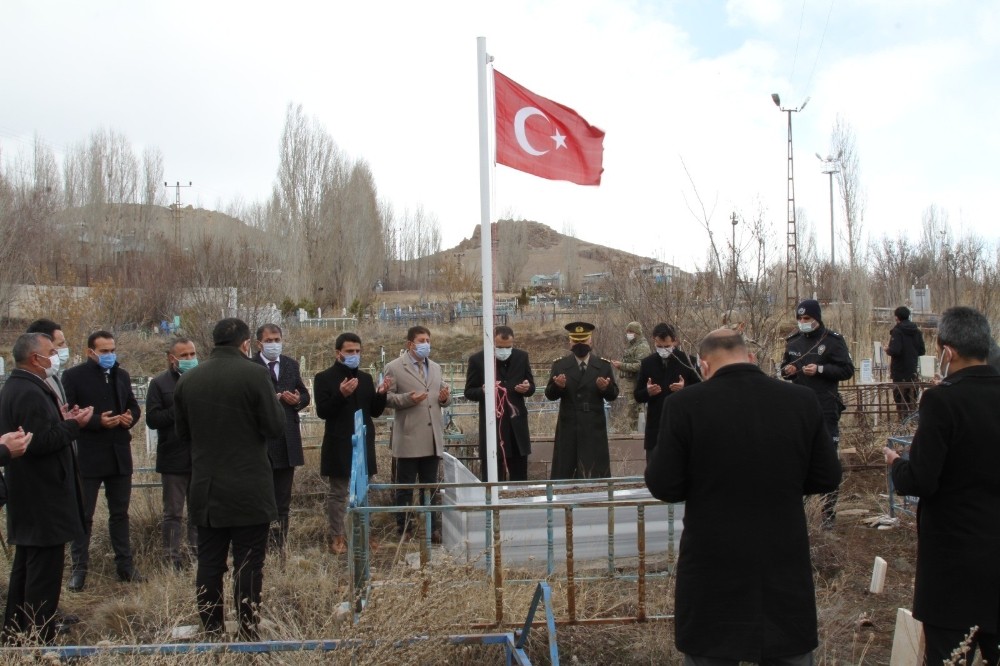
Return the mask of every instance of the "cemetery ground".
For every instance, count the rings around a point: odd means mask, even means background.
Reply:
[[[443,636],[494,631],[479,626],[494,617],[494,590],[481,565],[455,561],[437,552],[432,566],[422,572],[410,565],[419,549],[417,542],[399,543],[389,516],[375,516],[372,532],[380,544],[372,559],[373,585],[368,606],[354,625],[340,607],[351,598],[346,556],[327,552],[323,498],[324,483],[318,475],[318,450],[308,449],[306,466],[297,470],[289,550],[285,563],[269,553],[264,576],[262,636],[266,639],[357,639],[359,648],[331,653],[283,653],[266,656],[219,655],[142,657],[100,656],[85,662],[97,664],[159,663],[224,664],[261,663],[290,664],[503,664],[503,651],[497,647],[449,645]],[[899,433],[897,425],[844,421],[845,474],[835,529],[822,530],[816,501],[807,502],[820,631],[819,665],[889,664],[897,608],[910,608],[916,551],[914,518],[901,513],[898,525],[886,530],[868,526],[864,520],[887,513],[886,480],[881,450],[887,436]],[[103,499],[99,499],[91,549],[92,563],[85,591],[75,594],[63,591],[60,610],[82,618],[58,639],[61,644],[123,644],[172,642],[175,628],[198,623],[194,599],[194,568],[175,572],[161,560],[160,497],[158,487],[134,489],[131,512],[132,544],[146,584],[117,583]],[[681,660],[673,647],[673,624],[667,620],[628,624],[560,625],[557,632],[562,663],[587,664],[676,664]],[[577,599],[583,618],[634,614],[636,583],[618,581],[590,585]],[[309,376],[331,363],[333,331],[304,333],[294,329],[287,337],[286,352],[296,357],[306,356]],[[134,355],[121,361],[134,375],[162,370],[164,342],[132,340],[122,336],[118,348]],[[471,329],[432,337],[436,360],[461,361],[478,346],[479,334]],[[563,333],[537,331],[519,337],[518,344],[528,349],[535,364],[546,365],[565,351]],[[509,630],[525,620],[532,587],[507,586],[503,602]],[[671,578],[649,578],[645,592],[650,613],[671,613],[673,589]],[[384,344],[389,359],[399,352],[403,336],[397,331],[364,333],[366,361]],[[527,648],[533,663],[548,663],[545,627],[536,627]],[[883,593],[868,592],[875,556],[889,562]],[[386,446],[379,446],[379,481],[388,481],[389,460]],[[306,446],[319,444],[323,425],[313,422],[306,427]],[[544,570],[505,571],[505,578],[544,577]],[[551,578],[554,598],[565,597],[565,580]],[[137,431],[137,466],[150,464]],[[8,579],[10,560],[0,557],[0,582]],[[20,663],[23,657],[0,654],[0,664]],[[417,636],[427,637],[402,649],[394,643]],[[460,426],[474,438],[476,425],[470,420]],[[735,568],[746,553],[737,547],[732,555]],[[390,505],[389,497],[376,495],[372,503]],[[227,575],[226,611],[232,611]],[[156,474],[135,479],[156,482]]]

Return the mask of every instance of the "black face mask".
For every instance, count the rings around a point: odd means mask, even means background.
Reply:
[[[571,348],[572,353],[578,358],[585,358],[591,351],[591,346],[587,344],[583,343],[575,343]]]

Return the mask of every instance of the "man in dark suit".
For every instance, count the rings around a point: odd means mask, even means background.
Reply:
[[[76,592],[84,589],[89,563],[89,549],[94,513],[100,488],[104,484],[109,514],[108,524],[118,579],[124,582],[140,582],[144,580],[134,566],[129,533],[129,512],[133,467],[130,430],[139,420],[141,412],[133,392],[130,376],[117,362],[115,337],[109,331],[99,330],[88,336],[87,361],[66,371],[62,376],[68,404],[95,408],[91,420],[81,430],[77,439],[80,469],[83,484],[86,533],[71,545],[72,571],[68,589]]]
[[[168,370],[153,378],[148,389],[146,403],[146,423],[148,427],[157,431],[156,470],[161,476],[163,515],[163,537],[164,558],[177,570],[183,569],[188,560],[182,552],[181,545],[184,508],[190,486],[191,472],[190,442],[182,440],[176,435],[173,399],[173,393],[177,382],[183,373],[197,366],[198,361],[195,343],[187,337],[179,337],[172,341],[167,352]],[[189,546],[195,551],[197,542],[197,529],[189,518],[187,536]]]
[[[922,331],[910,319],[911,311],[905,306],[899,306],[894,310],[895,325],[890,331],[890,341],[885,350],[890,359],[890,377],[894,384],[893,393],[895,403],[901,418],[911,413],[916,406],[918,390],[916,384],[919,380],[918,365],[920,356],[925,355],[925,346]]]
[[[634,397],[637,403],[648,403],[644,435],[644,446],[647,464],[656,443],[664,404],[668,397],[687,386],[700,382],[694,360],[678,347],[677,333],[673,327],[665,323],[659,323],[652,329],[655,351],[641,361],[634,393]]]
[[[239,635],[246,640],[256,640],[269,525],[278,518],[266,441],[280,436],[284,428],[284,411],[275,396],[274,385],[265,368],[249,360],[251,337],[249,326],[239,319],[231,318],[218,321],[213,331],[214,348],[208,360],[182,375],[174,390],[175,426],[178,438],[191,442],[192,470],[188,510],[198,529],[198,565],[196,581],[198,613],[207,633],[217,635],[224,631],[223,578],[227,570],[227,558],[231,546],[234,570],[233,594],[240,621]]]
[[[560,401],[556,427],[551,474],[551,479],[602,478],[611,476],[605,404],[617,398],[619,389],[614,379],[612,365],[592,352],[591,343],[594,325],[586,322],[572,322],[565,327],[569,334],[571,354],[556,361],[552,365],[545,393],[546,399]]]
[[[975,626],[969,653],[956,663],[971,664],[978,644],[985,664],[1000,663],[1000,468],[1000,374],[986,362],[993,342],[987,317],[970,307],[953,307],[942,313],[938,323],[938,350],[941,356],[941,384],[924,392],[919,405],[919,423],[906,461],[890,448],[885,449],[886,462],[891,465],[891,476],[897,493],[920,497],[917,512],[917,554],[913,614],[923,625],[926,664],[954,663],[950,656]]]
[[[652,496],[667,502],[686,502],[675,586],[675,642],[687,666],[737,666],[740,661],[787,666],[811,666],[818,641],[815,597],[803,496],[836,489],[841,477],[841,468],[814,391],[769,378],[751,360],[741,333],[722,328],[707,335],[698,350],[704,382],[684,389],[666,400],[657,442],[644,475]],[[751,543],[750,555],[734,565],[733,552],[746,552]]]
[[[16,549],[11,569],[3,631],[5,643],[33,637],[50,643],[55,633],[54,616],[60,597],[66,543],[84,535],[84,514],[73,442],[80,430],[92,418],[93,408],[61,410],[56,395],[44,379],[53,374],[58,356],[50,337],[39,332],[21,335],[14,344],[13,353],[16,366],[0,392],[0,432],[24,429],[32,435],[31,444],[21,457],[6,461],[6,481],[9,491],[7,514],[7,536]]]
[[[497,326],[494,331],[495,379],[497,383],[496,402],[496,440],[497,480],[528,480],[528,458],[531,452],[531,447],[525,398],[534,395],[536,389],[527,352],[514,348],[514,332],[509,326]],[[485,394],[485,351],[479,351],[469,358],[467,366],[467,379],[464,391],[465,398],[479,402],[479,439],[480,479],[487,482],[487,469]]]
[[[301,378],[299,365],[295,360],[281,353],[283,348],[281,328],[275,324],[266,324],[256,329],[257,354],[252,358],[268,369],[277,397],[285,413],[285,430],[280,436],[267,440],[268,454],[272,469],[273,483],[278,514],[278,522],[271,530],[271,542],[283,554],[289,528],[289,516],[295,468],[304,465],[299,412],[310,404],[310,395]]]
[[[320,474],[328,479],[327,514],[331,540],[329,546],[330,553],[340,555],[347,551],[344,524],[345,509],[349,491],[349,483],[352,470],[352,441],[355,413],[361,409],[366,427],[366,465],[369,478],[377,473],[374,424],[372,419],[381,415],[386,407],[386,392],[389,386],[387,377],[376,389],[372,376],[360,369],[362,347],[361,338],[353,332],[346,332],[339,335],[335,342],[337,360],[331,367],[317,374],[314,379],[316,415],[325,421],[321,453]]]
[[[62,373],[69,367],[70,351],[64,334],[59,324],[51,320],[42,318],[31,322],[25,332],[30,333],[44,333],[50,337],[57,352],[58,358],[58,368],[51,377],[46,378],[46,382],[54,388],[60,400],[60,407],[66,403],[65,391],[60,378]]]

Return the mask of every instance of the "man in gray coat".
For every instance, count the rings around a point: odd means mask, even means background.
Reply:
[[[686,502],[675,588],[675,644],[685,655],[685,666],[737,666],[739,662],[787,666],[811,666],[818,641],[816,607],[803,495],[833,491],[841,480],[841,467],[824,422],[815,392],[767,377],[750,359],[742,333],[722,328],[707,335],[698,352],[705,381],[678,392],[665,401],[657,442],[644,475],[651,495],[667,502]],[[749,553],[737,565],[733,552]]]
[[[249,360],[251,336],[247,323],[233,317],[219,321],[212,332],[215,346],[208,360],[181,376],[174,391],[176,436],[191,443],[191,478],[188,513],[198,530],[198,567],[196,577],[198,611],[205,630],[211,634],[220,635],[224,629],[223,582],[231,546],[234,568],[234,599],[239,611],[241,639],[256,640],[268,530],[277,513],[266,440],[282,435],[285,419],[266,368]]]
[[[431,484],[437,482],[439,463],[444,451],[442,408],[451,404],[450,388],[444,383],[440,365],[429,359],[431,350],[430,331],[422,326],[413,326],[408,331],[405,353],[385,366],[385,375],[390,384],[386,396],[388,406],[395,410],[391,439],[392,454],[395,460],[397,484]],[[412,528],[407,523],[407,514],[401,513],[396,516],[398,534],[404,538]],[[398,507],[412,503],[412,490],[397,490],[395,500]]]

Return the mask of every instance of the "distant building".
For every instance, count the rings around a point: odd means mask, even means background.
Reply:
[[[653,280],[658,284],[670,284],[674,279],[684,276],[685,272],[674,266],[661,262],[639,264],[638,268],[632,270],[629,276],[634,278],[639,277],[645,277]]]
[[[533,275],[530,279],[530,286],[536,288],[549,288],[558,289],[562,287],[563,282],[563,278],[560,272],[558,271],[550,275],[543,275],[539,274]]]

